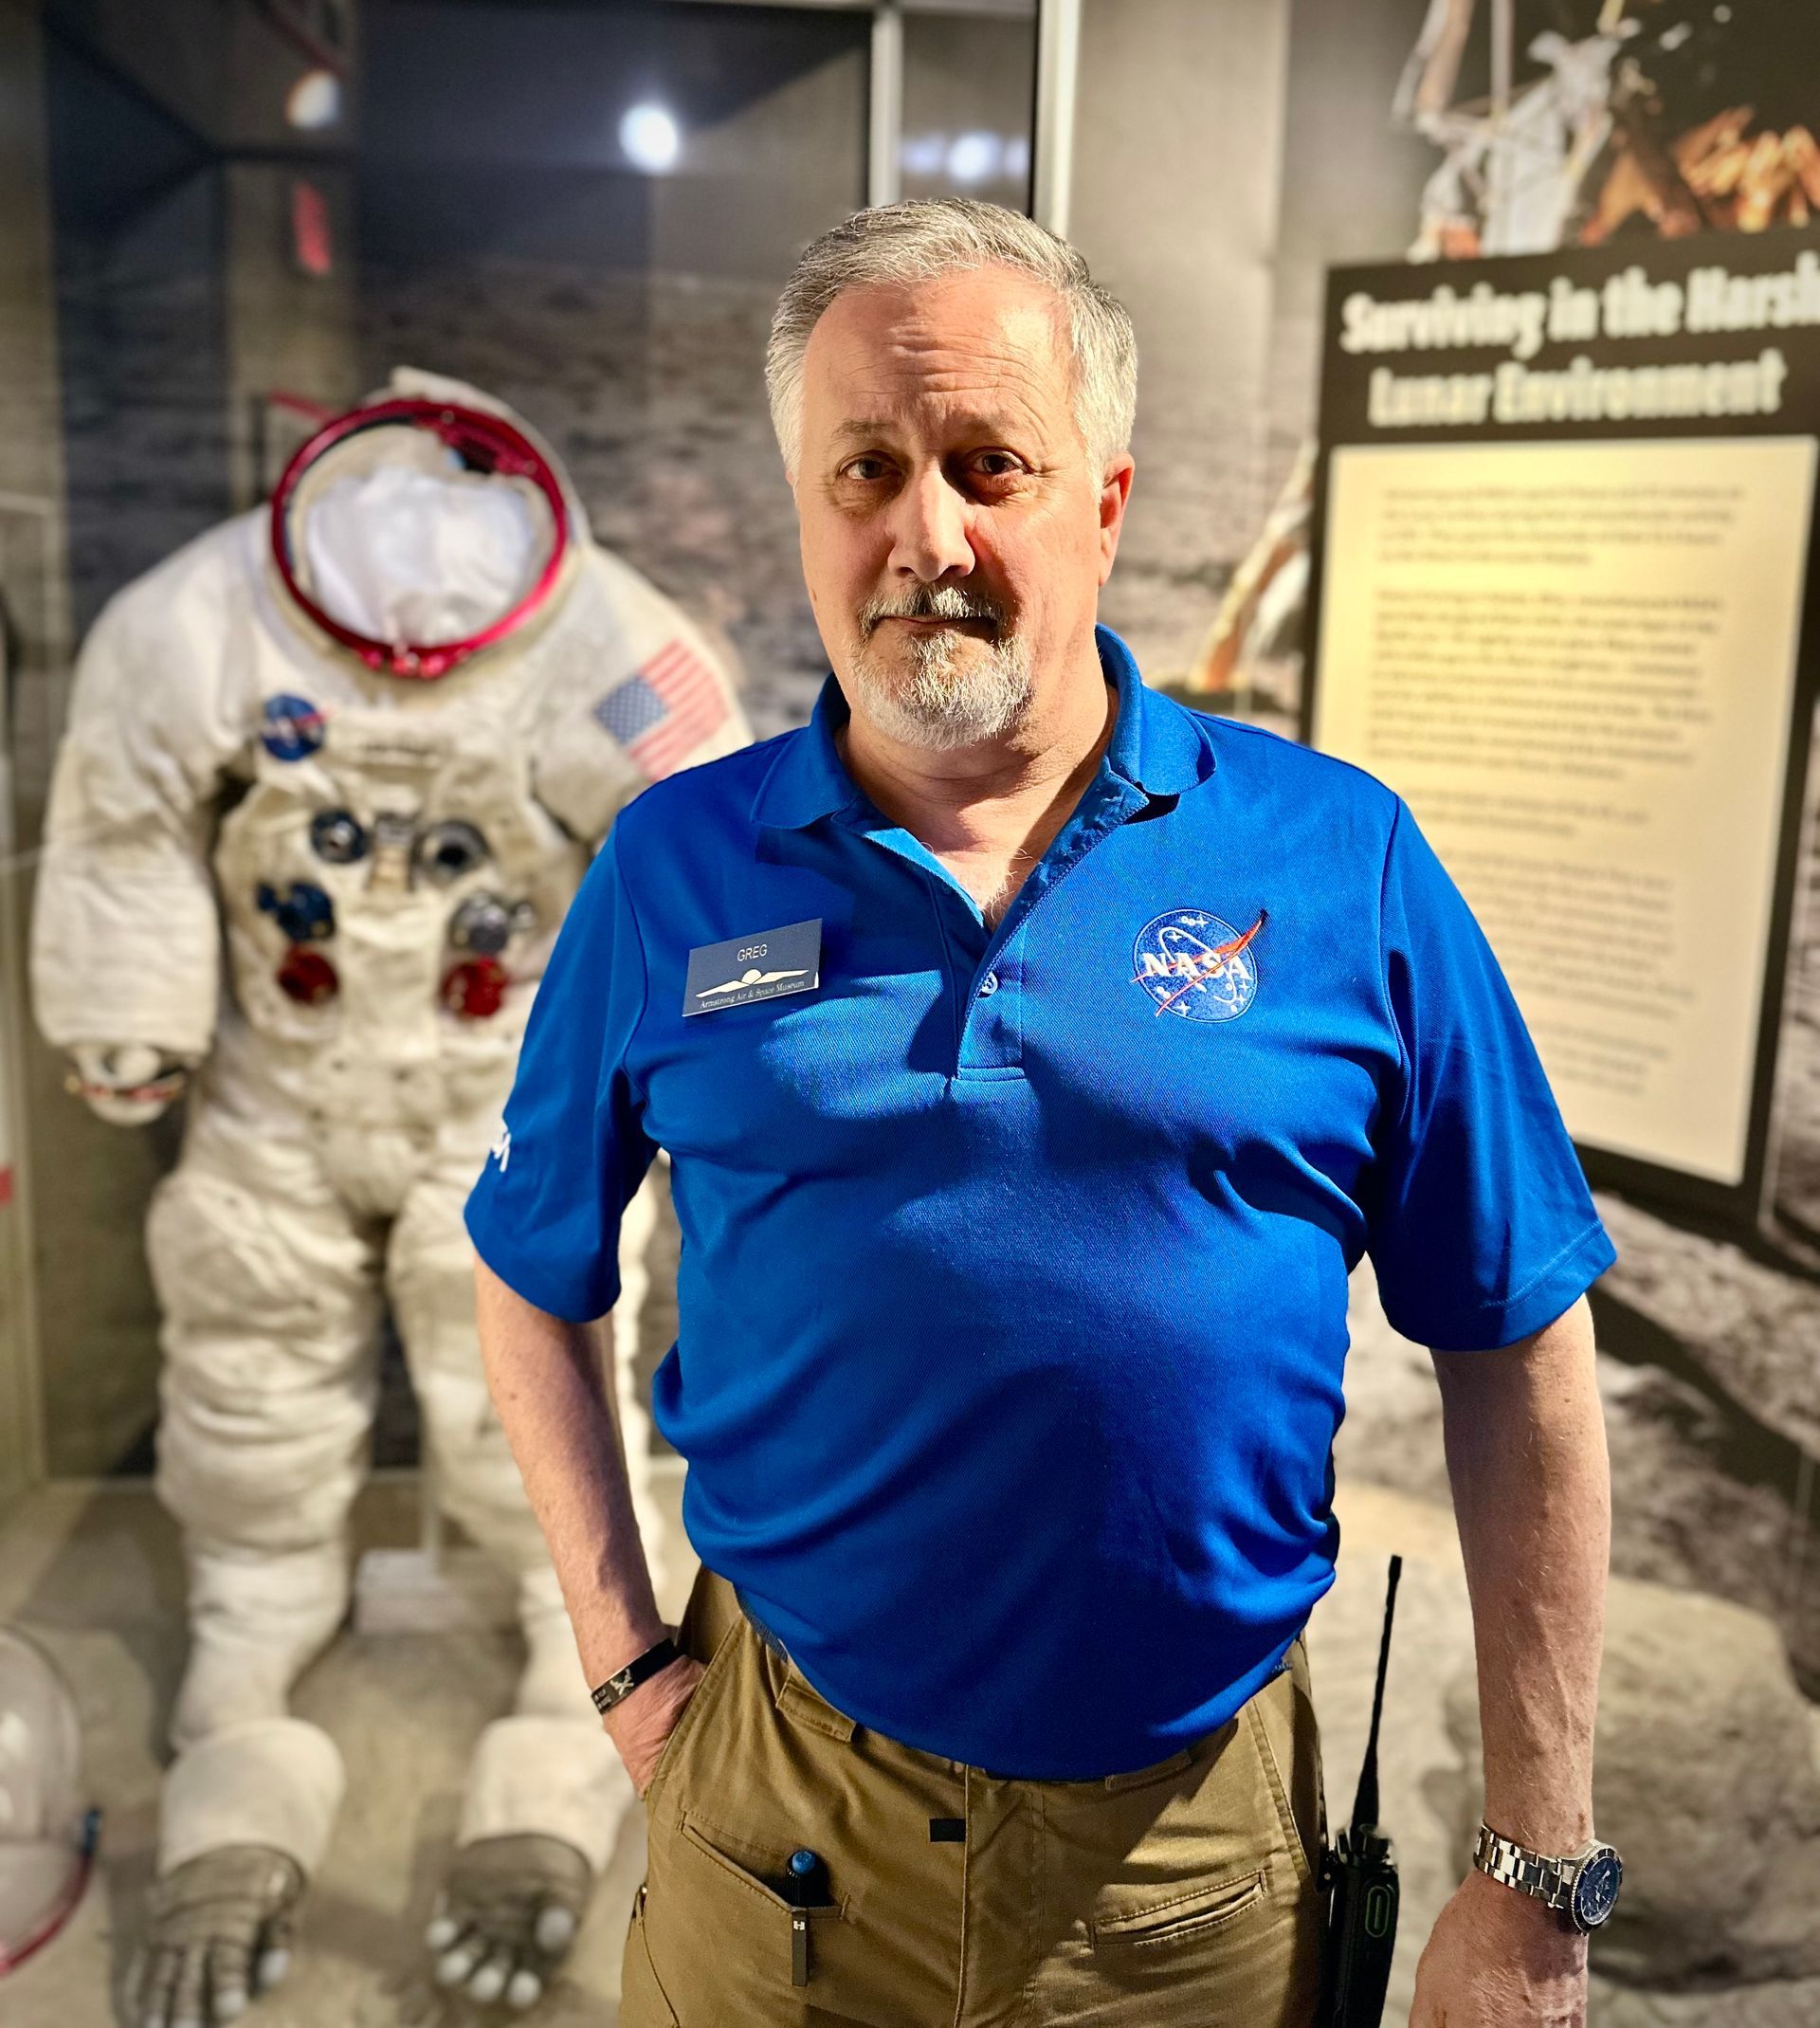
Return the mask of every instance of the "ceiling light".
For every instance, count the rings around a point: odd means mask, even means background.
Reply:
[[[654,102],[642,102],[627,110],[619,125],[619,137],[622,148],[635,167],[648,174],[664,174],[674,167],[681,154],[681,132],[675,118],[664,107]]]
[[[312,132],[332,127],[339,121],[341,108],[341,83],[333,71],[322,66],[305,72],[292,84],[285,100],[285,118],[292,127]]]
[[[1003,143],[998,136],[987,132],[974,131],[958,136],[948,152],[947,167],[950,176],[959,184],[976,184],[986,181],[997,173],[1003,156]]]

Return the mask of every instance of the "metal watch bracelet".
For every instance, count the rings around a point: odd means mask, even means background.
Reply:
[[[634,1689],[682,1656],[672,1636],[666,1635],[592,1690],[590,1694],[597,1711],[604,1716],[618,1705]]]
[[[1482,1819],[1474,1851],[1474,1866],[1501,1884],[1540,1901],[1562,1916],[1571,1927],[1584,1935],[1604,1925],[1614,1909],[1622,1877],[1622,1864],[1616,1850],[1593,1837],[1577,1853],[1562,1856],[1539,1854],[1500,1835]]]

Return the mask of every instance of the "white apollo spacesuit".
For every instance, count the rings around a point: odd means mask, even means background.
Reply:
[[[105,1116],[148,1118],[195,1071],[181,1161],[155,1197],[147,1245],[164,1319],[158,1490],[185,1531],[192,1646],[176,1709],[161,1826],[160,1876],[229,1846],[284,1854],[306,1877],[323,1854],[342,1784],[337,1749],[320,1731],[286,1715],[289,1686],[338,1627],[350,1598],[345,1520],[365,1469],[382,1310],[389,1306],[404,1347],[443,1509],[517,1575],[529,1657],[515,1710],[482,1736],[464,1801],[461,1845],[530,1832],[563,1840],[599,1870],[632,1791],[589,1705],[567,1618],[482,1375],[462,1207],[495,1130],[537,977],[590,857],[619,808],[653,777],[734,749],[749,737],[716,649],[646,580],[591,542],[573,492],[522,425],[464,386],[401,373],[376,404],[328,429],[288,472],[276,512],[243,515],[195,540],[109,603],[85,644],[51,797],[31,954],[38,1023]]]

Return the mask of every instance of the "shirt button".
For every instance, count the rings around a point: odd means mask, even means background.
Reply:
[[[978,993],[979,998],[991,997],[999,988],[1000,981],[995,972],[989,972],[979,986]]]

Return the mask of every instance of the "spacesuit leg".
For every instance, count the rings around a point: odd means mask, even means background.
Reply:
[[[534,1833],[565,1840],[598,1873],[635,1798],[628,1780],[592,1707],[569,1620],[517,1467],[487,1393],[473,1310],[473,1252],[461,1218],[464,1198],[484,1155],[487,1136],[483,1128],[471,1136],[450,1133],[448,1157],[413,1187],[392,1230],[387,1266],[390,1293],[435,1465],[438,1495],[448,1516],[516,1578],[527,1655],[512,1715],[496,1721],[482,1734],[472,1765],[458,1843]]]
[[[667,1203],[667,1159],[662,1157],[623,1215],[617,1253],[621,1293],[610,1315],[615,1405],[635,1514],[653,1587],[661,1591],[664,1580],[663,1530],[653,1493],[650,1452],[652,1420],[639,1395],[636,1371],[645,1309],[651,1284],[650,1254]]]
[[[391,1303],[417,1394],[427,1446],[435,1459],[437,1494],[447,1514],[516,1577],[527,1655],[512,1712],[484,1728],[471,1763],[453,1860],[428,1936],[441,1983],[464,1985],[477,2000],[534,2004],[577,1934],[592,1887],[637,1800],[629,1779],[592,1706],[569,1619],[517,1469],[487,1393],[474,1314],[472,1249],[462,1221],[462,1207],[487,1143],[483,1134],[450,1133],[448,1158],[414,1187],[392,1229],[387,1270]]]
[[[338,1797],[339,1766],[327,1738],[285,1715],[291,1683],[334,1635],[348,1603],[345,1517],[362,1477],[375,1387],[375,1346],[380,1312],[375,1247],[341,1206],[302,1137],[282,1112],[205,1082],[197,1093],[181,1162],[156,1193],[148,1222],[147,1250],[164,1317],[157,1490],[185,1531],[191,1647],[171,1729],[181,1758],[166,1792],[162,1841],[165,1870],[225,1843],[266,1844],[290,1853],[306,1873],[317,1864]]]

